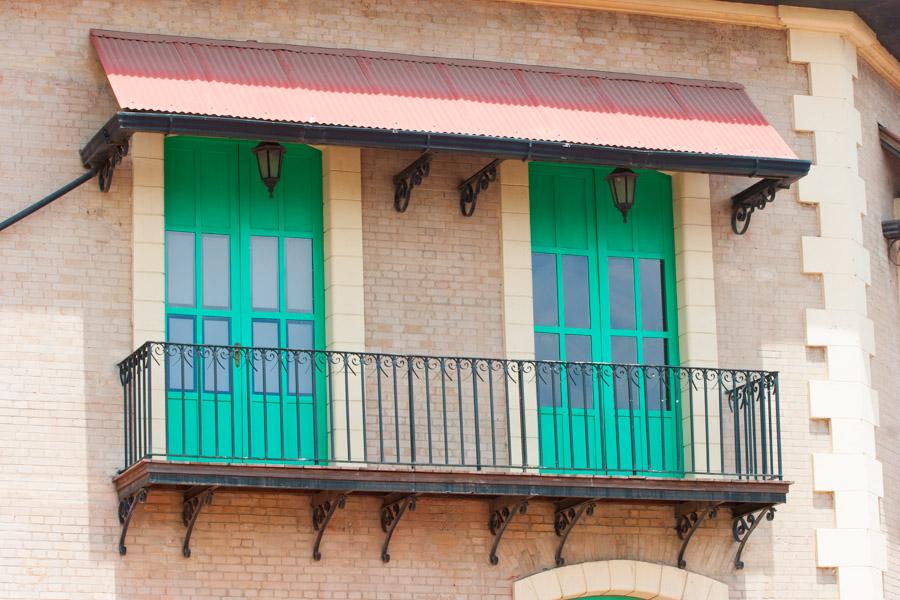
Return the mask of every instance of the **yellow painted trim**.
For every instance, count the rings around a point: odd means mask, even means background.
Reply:
[[[683,0],[676,2],[664,0],[504,0],[502,1],[556,7],[606,11],[660,17],[775,29],[805,29],[838,33],[856,46],[859,57],[866,61],[872,68],[896,88],[900,90],[900,64],[894,56],[879,43],[874,33],[855,12],[786,6],[766,6],[716,0]]]

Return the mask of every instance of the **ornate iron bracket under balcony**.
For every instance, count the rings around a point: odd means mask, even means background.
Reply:
[[[584,514],[589,516],[593,514],[596,503],[592,500],[585,500],[583,501],[574,501],[562,502],[557,505],[554,518],[554,528],[556,535],[560,537],[555,556],[555,563],[558,568],[566,563],[563,554],[564,547],[569,535]]]
[[[491,565],[497,565],[499,561],[497,554],[499,544],[506,529],[510,523],[517,514],[526,514],[528,505],[528,498],[509,498],[503,497],[492,500],[489,506],[489,510],[488,527],[494,539],[489,554],[489,561]]]
[[[217,486],[212,486],[204,487],[200,486],[189,489],[184,493],[182,505],[182,520],[186,530],[183,540],[182,551],[183,556],[187,558],[191,556],[190,540],[197,520],[202,509],[206,506],[212,503],[213,494]]]
[[[389,547],[394,531],[407,510],[415,511],[416,505],[416,496],[412,494],[407,495],[396,494],[385,497],[380,513],[381,526],[385,536],[381,551],[381,560],[386,563],[390,561]]]
[[[343,493],[319,493],[311,497],[312,519],[313,529],[316,533],[314,541],[312,556],[315,561],[321,560],[321,554],[319,549],[322,538],[335,512],[338,508],[342,509],[345,507],[347,494]]]
[[[139,504],[145,504],[149,493],[149,489],[145,487],[141,487],[134,492],[126,496],[120,498],[118,506],[118,516],[121,527],[118,550],[120,555],[124,555],[128,552],[125,543],[125,539],[135,510]]]
[[[732,509],[733,516],[732,521],[732,533],[735,542],[739,544],[734,560],[734,567],[739,570],[744,568],[744,563],[741,557],[747,541],[763,520],[773,521],[775,516],[776,509],[772,506],[766,506],[756,512],[751,508],[736,507]]]

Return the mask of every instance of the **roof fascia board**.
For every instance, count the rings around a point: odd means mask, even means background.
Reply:
[[[682,0],[676,3],[666,0],[502,0],[507,2],[567,8],[596,10],[670,18],[776,29],[787,29],[791,28],[830,32],[842,35],[857,48],[858,55],[898,90],[900,90],[900,62],[885,48],[881,45],[874,33],[856,13],[849,11],[820,9],[782,5],[774,6],[749,4],[716,0]]]
[[[741,176],[776,178],[793,182],[808,173],[810,161],[796,159],[762,158],[661,151],[475,136],[280,122],[233,118],[160,113],[123,111],[116,114],[82,150],[82,161],[89,165],[98,161],[104,142],[139,131],[173,134],[246,139],[262,139],[300,143],[436,151],[475,153],[501,158],[608,165],[613,167],[644,168]]]

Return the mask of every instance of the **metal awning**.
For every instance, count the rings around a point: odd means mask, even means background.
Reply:
[[[121,109],[81,149],[81,159],[89,173],[3,222],[2,230],[97,173],[102,191],[108,190],[113,170],[127,152],[129,136],[138,131],[306,143],[417,150],[422,152],[453,151],[487,155],[497,160],[509,158],[758,177],[762,179],[732,197],[732,229],[744,234],[754,211],[765,207],[783,189],[808,173],[811,161],[798,159],[739,84],[393,54],[91,30],[91,38]]]

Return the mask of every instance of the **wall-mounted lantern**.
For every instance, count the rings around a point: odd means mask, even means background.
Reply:
[[[893,264],[900,266],[900,219],[886,220],[882,222],[882,232],[888,243],[888,256]]]
[[[252,149],[257,159],[260,177],[267,188],[269,192],[269,197],[272,198],[275,187],[280,179],[281,173],[283,156],[287,150],[280,144],[276,142],[261,142]]]
[[[620,212],[623,216],[623,223],[627,223],[627,215],[634,203],[637,174],[629,169],[621,168],[617,168],[605,178],[609,184],[614,205]]]

